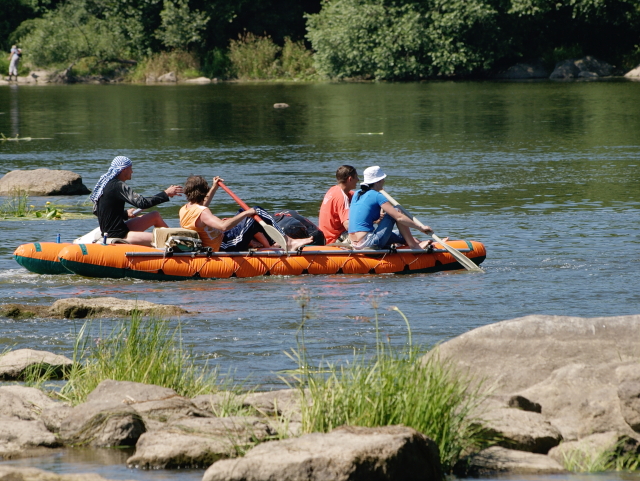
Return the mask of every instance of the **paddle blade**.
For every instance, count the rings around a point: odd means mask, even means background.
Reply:
[[[468,258],[462,253],[456,249],[449,245],[436,235],[433,233],[432,238],[439,243],[466,269],[470,271],[477,272],[486,272]]]
[[[286,240],[282,234],[274,227],[266,223],[265,221],[261,220],[260,223],[263,228],[268,236],[281,247],[284,251],[288,253],[288,250]]]

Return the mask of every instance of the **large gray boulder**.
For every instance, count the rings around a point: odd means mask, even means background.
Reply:
[[[3,481],[110,481],[97,474],[91,473],[58,474],[34,468],[21,467],[5,465],[0,465],[0,480]]]
[[[492,475],[496,473],[525,474],[546,475],[566,472],[563,466],[558,462],[549,456],[504,448],[505,447],[494,446],[477,453],[471,455],[464,459],[456,465],[455,471],[458,476],[483,476]]]
[[[10,458],[30,455],[29,451],[53,448],[60,446],[60,442],[53,433],[49,432],[42,421],[38,420],[22,420],[12,417],[0,416],[0,458]]]
[[[549,77],[551,79],[595,78],[611,76],[613,68],[610,64],[599,60],[591,56],[587,56],[579,59],[569,59],[557,63],[553,71]]]
[[[23,192],[29,195],[42,196],[65,195],[85,195],[90,193],[89,189],[82,183],[82,177],[74,172],[62,170],[53,170],[44,168],[31,171],[16,170],[8,172],[0,180],[0,195],[11,195],[17,192]]]
[[[616,365],[637,360],[638,344],[635,334],[640,326],[640,315],[613,317],[582,318],[576,317],[533,315],[488,325],[470,331],[440,345],[438,351],[441,358],[448,358],[465,371],[479,379],[483,378],[494,394],[513,395],[548,378],[554,371],[570,364],[599,365]],[[612,382],[617,384],[615,371],[612,371]]]
[[[16,385],[0,386],[0,416],[5,416],[28,421],[40,419],[41,412],[45,409],[58,404],[39,390],[34,388]]]
[[[262,441],[275,434],[264,420],[255,417],[191,418],[186,417],[172,422],[158,430],[147,432],[138,441],[135,454],[126,461],[130,467],[150,469],[169,468],[206,467],[220,459],[238,456],[239,452],[257,441]]]
[[[579,441],[595,434],[612,432],[620,438],[640,439],[638,431],[640,427],[640,365],[637,361],[638,344],[635,335],[640,325],[640,315],[606,318],[582,318],[558,316],[530,316],[481,327],[442,344],[437,352],[441,358],[451,360],[456,366],[492,391],[495,405],[482,414],[499,425],[493,431],[504,434],[508,447],[530,450],[531,442],[535,445],[543,440],[544,449],[534,449],[541,453],[559,440],[557,436],[539,436],[538,441],[520,442],[531,429],[530,418],[537,410],[539,422],[537,427],[550,426],[561,435],[564,443]],[[507,419],[505,404],[526,409],[529,414],[511,412]],[[505,400],[501,406],[495,399]]]
[[[0,380],[6,381],[11,380],[22,380],[26,370],[36,373],[48,372],[53,379],[58,378],[62,378],[66,369],[70,368],[73,364],[72,360],[64,356],[54,354],[49,352],[29,349],[18,349],[6,353],[0,356]]]
[[[321,480],[348,481],[393,480],[414,481],[441,480],[442,476],[437,445],[420,433],[410,428],[399,426],[372,428],[345,426],[326,434],[320,433],[307,434],[299,438],[259,444],[242,458],[217,461],[206,472],[202,481],[266,481],[270,480],[289,481],[317,481]]]

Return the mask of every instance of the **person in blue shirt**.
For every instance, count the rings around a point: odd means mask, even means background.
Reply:
[[[361,190],[355,193],[350,206],[349,227],[349,238],[354,249],[377,248],[387,248],[393,244],[406,245],[412,249],[427,248],[432,241],[419,241],[413,237],[410,231],[411,227],[426,234],[430,234],[434,231],[428,226],[421,227],[408,217],[395,208],[380,191],[384,188],[386,175],[379,166],[372,166],[364,170],[364,181],[361,185]],[[384,214],[376,228],[375,223],[380,218],[381,208]],[[393,228],[397,225],[400,234],[394,233]]]

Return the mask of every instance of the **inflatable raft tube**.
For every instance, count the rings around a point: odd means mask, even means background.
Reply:
[[[23,267],[32,272],[40,274],[67,274],[71,273],[62,264],[59,259],[58,254],[63,248],[72,244],[67,243],[37,242],[36,243],[24,244],[18,247],[14,253],[14,259]]]
[[[244,278],[269,275],[293,276],[307,274],[319,275],[342,274],[383,274],[392,273],[403,274],[433,272],[462,268],[452,255],[442,249],[435,248],[432,252],[411,249],[358,251],[326,246],[307,246],[302,251],[288,254],[276,249],[260,249],[252,252],[232,253],[217,252],[208,254],[190,253],[166,253],[162,250],[147,247],[123,244],[110,245],[94,244],[72,244],[64,247],[59,253],[60,262],[69,271],[86,277],[103,278],[122,278],[127,277],[145,280],[180,280],[197,279]],[[450,244],[478,264],[485,260],[486,252],[483,244],[475,241],[449,241]]]

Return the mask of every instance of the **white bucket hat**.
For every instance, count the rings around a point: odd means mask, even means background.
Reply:
[[[372,166],[364,170],[364,179],[363,184],[371,185],[387,177],[383,170],[378,166]]]

